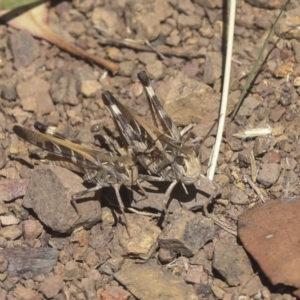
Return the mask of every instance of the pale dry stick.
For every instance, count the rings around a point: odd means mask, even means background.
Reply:
[[[112,46],[119,47],[124,47],[140,51],[152,52],[153,50],[152,48],[146,45],[145,45],[143,41],[138,41],[130,39],[122,39],[108,38],[100,36],[98,39],[99,44]],[[184,51],[181,49],[176,49],[163,45],[154,50],[157,51],[163,55],[170,57],[174,56],[177,57],[187,58],[188,59],[205,57],[205,53],[194,50],[186,49]]]
[[[258,195],[263,203],[265,203],[265,199],[263,195],[259,189],[251,179],[246,175],[244,175],[244,178],[245,180],[250,186]]]
[[[208,179],[213,180],[219,154],[224,128],[227,106],[229,89],[232,54],[233,43],[234,33],[234,29],[236,10],[236,0],[232,0],[230,3],[230,15],[228,29],[227,48],[226,59],[223,85],[221,105],[220,114],[216,139],[215,143],[211,157],[210,162],[208,169],[207,174]]]
[[[209,214],[209,216],[214,222],[214,223],[224,230],[231,234],[235,236],[237,236],[237,231],[236,229],[232,229],[228,224],[228,222],[224,221],[221,220],[216,217],[216,216]]]
[[[144,212],[137,210],[131,207],[126,207],[125,209],[129,211],[136,213],[134,214],[150,217],[160,217],[161,215],[160,213],[156,213]]]
[[[254,154],[252,150],[250,153],[250,162],[251,174],[252,180],[255,184],[256,180],[257,172],[257,168],[255,162]]]
[[[151,44],[148,40],[145,40],[145,44],[150,47],[153,51],[154,52],[158,55],[161,60],[165,60],[166,58],[163,54],[156,49]]]

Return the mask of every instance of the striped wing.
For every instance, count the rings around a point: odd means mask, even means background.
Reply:
[[[155,173],[156,165],[162,161],[169,160],[168,154],[164,151],[164,147],[159,138],[159,136],[165,135],[154,126],[148,123],[142,118],[126,108],[115,98],[109,92],[105,92],[102,96],[104,103],[108,108],[113,117],[115,123],[123,140],[125,140],[125,146],[132,148],[142,166],[150,171]],[[173,139],[170,137],[166,136],[165,139],[172,143]]]
[[[117,158],[110,155],[102,152],[86,145],[82,145],[71,141],[54,136],[39,132],[30,130],[18,125],[13,126],[13,131],[22,139],[36,146],[60,157],[66,158],[72,162],[72,163],[77,164],[82,167],[96,169],[100,167],[102,163],[110,162],[114,163]]]
[[[142,71],[137,75],[144,88],[147,98],[152,114],[152,116],[156,126],[158,126],[158,122],[161,124],[164,129],[165,133],[170,136],[176,141],[180,142],[181,140],[181,136],[179,131],[177,127],[171,118],[165,110],[160,102],[157,97],[153,89],[150,84],[150,80],[146,72]],[[164,138],[163,136],[162,139]]]

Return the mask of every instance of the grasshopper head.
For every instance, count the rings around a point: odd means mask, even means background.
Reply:
[[[128,156],[121,156],[123,157],[119,157],[115,165],[116,173],[117,176],[122,183],[126,185],[130,185],[134,184],[137,180],[138,176],[138,170],[132,159]]]
[[[191,184],[198,180],[201,174],[201,165],[200,160],[198,154],[197,148],[189,146],[182,148],[183,155],[182,159],[183,159],[182,163],[184,168],[184,173],[182,177],[182,182],[186,184]]]

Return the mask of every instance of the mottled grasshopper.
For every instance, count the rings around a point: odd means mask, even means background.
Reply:
[[[182,139],[182,135],[159,101],[150,84],[150,80],[145,72],[141,72],[137,75],[145,90],[155,125],[149,123],[124,106],[108,92],[103,93],[102,97],[105,104],[113,116],[115,123],[122,138],[126,146],[131,148],[134,152],[138,161],[147,170],[150,175],[139,174],[139,178],[148,181],[164,181],[171,182],[165,194],[163,202],[163,210],[167,213],[166,207],[171,193],[177,183],[181,182],[183,186],[195,183],[206,176],[201,174],[201,170],[199,145],[191,146],[185,146]],[[204,208],[205,215],[208,215],[207,208],[208,203],[215,197],[218,191],[217,185],[211,181],[213,187],[216,192],[210,196]],[[159,124],[162,129],[158,128]]]
[[[77,141],[72,141],[67,139],[53,127],[47,127],[41,123],[35,122],[35,128],[39,131],[33,131],[17,125],[13,126],[13,130],[20,138],[61,158],[56,160],[55,163],[71,170],[84,174],[84,180],[94,184],[96,186],[73,195],[71,201],[77,213],[79,219],[80,215],[77,206],[76,201],[90,192],[99,190],[104,187],[112,186],[115,191],[120,209],[123,214],[127,228],[128,230],[128,224],[124,210],[124,205],[120,195],[119,190],[121,185],[130,186],[135,184],[138,185],[144,194],[144,191],[137,181],[138,177],[138,169],[130,156],[121,156],[108,152],[103,152],[87,145],[81,144]]]

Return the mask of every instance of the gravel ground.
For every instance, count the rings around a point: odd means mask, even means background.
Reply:
[[[149,107],[136,74],[145,70],[158,97],[178,127],[195,125],[186,135],[187,142],[200,143],[202,171],[205,175],[214,140],[221,96],[222,72],[225,44],[226,14],[221,1],[186,0],[122,1],[91,0],[55,3],[49,10],[49,25],[63,40],[76,46],[90,55],[105,58],[119,68],[115,75],[96,63],[73,56],[47,41],[33,37],[26,31],[0,24],[0,222],[0,299],[179,299],[232,299],[238,297],[261,299],[291,299],[300,296],[300,265],[299,188],[299,130],[300,34],[298,29],[300,8],[297,1],[291,1],[279,22],[267,50],[268,55],[241,108],[232,122],[228,116],[214,181],[221,187],[221,192],[208,208],[211,217],[204,216],[202,208],[209,194],[213,193],[209,179],[188,187],[188,195],[178,183],[172,194],[168,209],[171,217],[168,223],[162,214],[162,198],[169,184],[142,183],[149,196],[145,200],[137,189],[121,188],[122,199],[129,209],[126,213],[132,235],[129,237],[112,188],[103,188],[78,202],[79,218],[70,201],[71,195],[89,187],[78,174],[61,167],[42,163],[36,157],[46,157],[43,151],[19,139],[11,128],[16,124],[32,129],[35,121],[55,126],[70,139],[77,139],[96,148],[108,146],[103,137],[114,138],[116,145],[120,139],[110,115],[100,97],[104,91],[110,91],[120,102],[151,122]],[[232,112],[244,86],[248,74],[284,1],[238,1],[228,114]],[[264,134],[249,138],[247,131],[254,128],[264,129]]]

